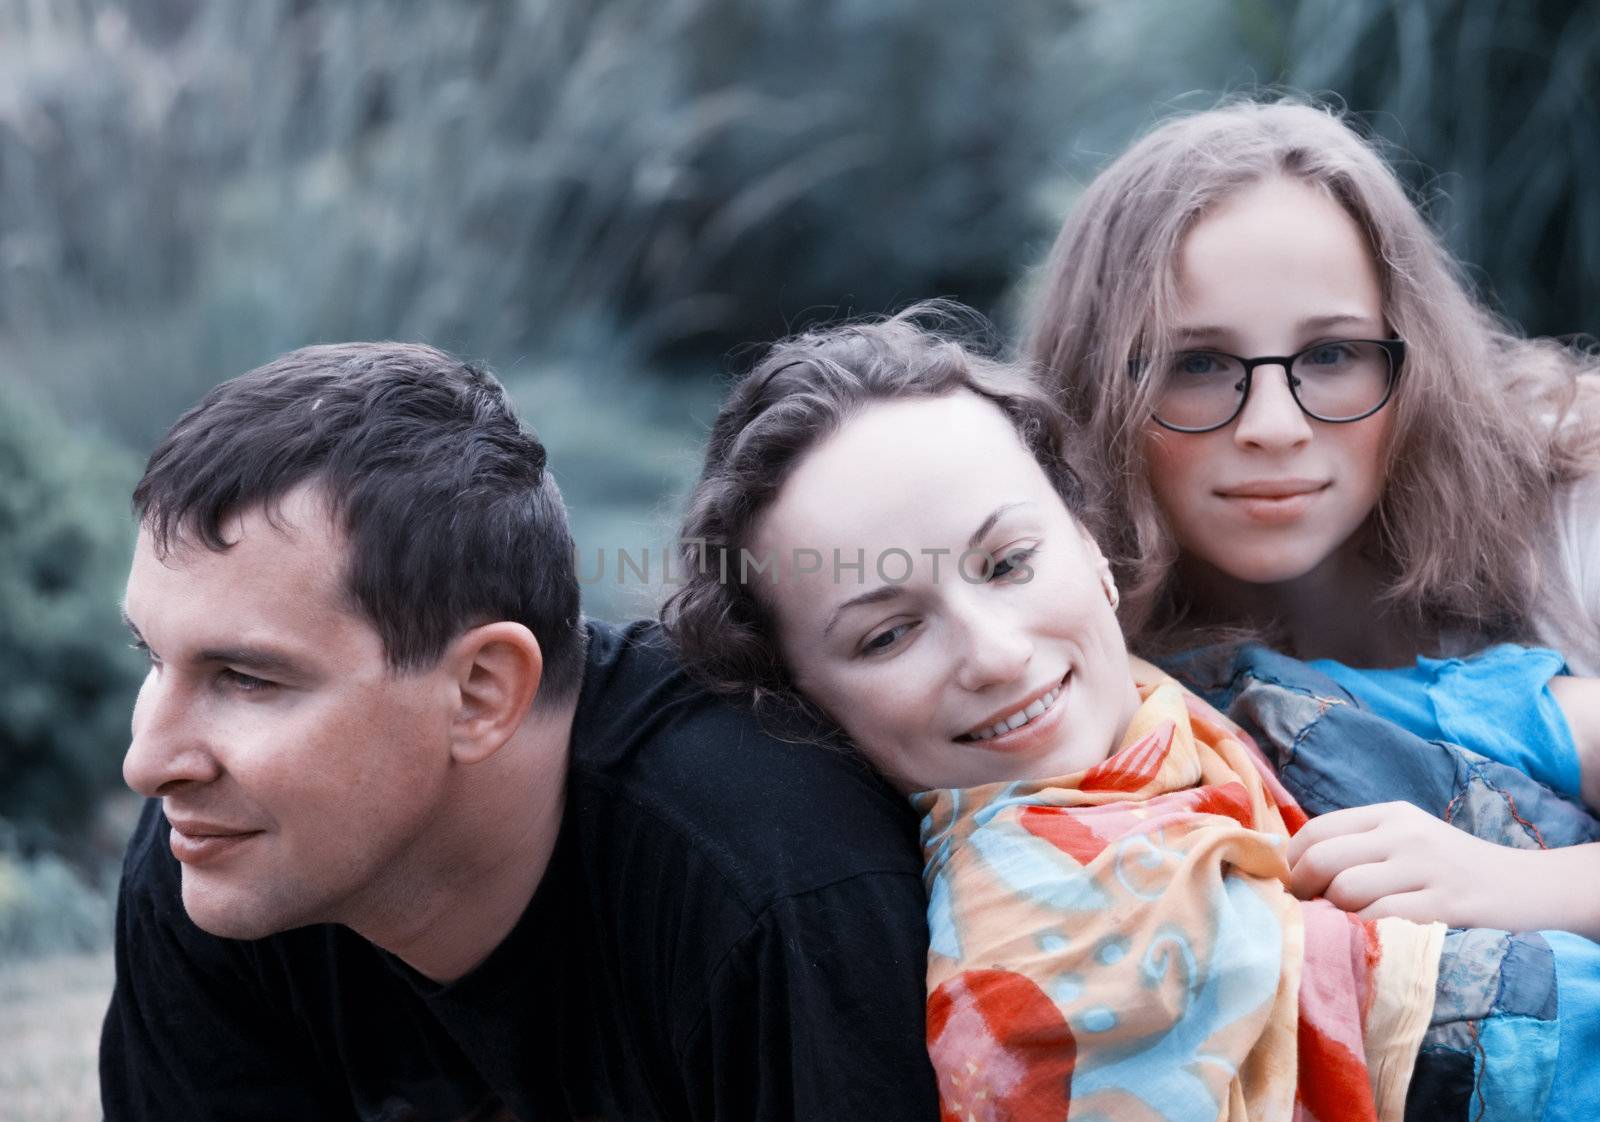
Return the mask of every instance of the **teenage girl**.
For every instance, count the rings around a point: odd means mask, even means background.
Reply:
[[[1521,339],[1472,296],[1455,263],[1377,150],[1335,114],[1305,104],[1245,102],[1170,121],[1137,142],[1091,183],[1067,220],[1044,271],[1025,350],[1060,384],[1064,403],[1089,434],[1090,472],[1105,484],[1107,513],[1097,528],[1123,591],[1121,615],[1133,649],[1159,652],[1245,632],[1322,666],[1363,699],[1427,735],[1460,740],[1449,714],[1496,715],[1473,703],[1487,682],[1538,692],[1543,723],[1510,731],[1528,742],[1537,776],[1578,796],[1571,727],[1560,716],[1597,705],[1593,691],[1556,671],[1600,674],[1600,487],[1591,357],[1549,341]],[[1354,911],[1470,925],[1600,931],[1600,893],[1572,889],[1600,882],[1600,847],[1467,856],[1460,832],[1410,806],[1391,804],[1326,813],[1298,835],[1291,850],[1298,885]],[[1464,659],[1501,639],[1538,644],[1560,653],[1507,645]]]

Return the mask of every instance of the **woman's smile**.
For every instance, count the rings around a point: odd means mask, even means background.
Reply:
[[[1051,710],[1063,692],[1070,677],[1070,671],[1066,675],[1019,705],[1012,712],[993,718],[987,718],[970,730],[955,738],[960,742],[987,742],[1000,741],[993,747],[1004,747],[1008,733],[1032,727],[1037,720]]]

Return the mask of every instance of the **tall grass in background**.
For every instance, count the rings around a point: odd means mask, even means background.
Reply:
[[[1296,4],[1287,37],[1288,78],[1307,89],[1336,91],[1406,157],[1403,171],[1424,197],[1457,253],[1476,268],[1482,288],[1531,334],[1600,334],[1600,20],[1600,5],[1588,0],[1349,0],[1340,4]]]
[[[1057,219],[1040,193],[1072,167],[1075,132],[1145,111],[1150,99],[1221,78],[1238,60],[1233,3],[1141,4],[1141,17],[1116,16],[1122,6],[1031,0],[992,6],[949,0],[816,3],[793,0],[480,0],[455,5],[371,0],[7,0],[0,8],[0,339],[11,371],[47,383],[62,409],[145,447],[189,400],[220,378],[308,340],[384,336],[426,339],[504,364],[576,356],[596,368],[691,360],[700,371],[731,343],[772,337],[812,308],[870,312],[939,292],[991,306]],[[1201,17],[1152,67],[1142,20],[1182,10]]]
[[[877,312],[935,293],[996,308],[1013,276],[1047,244],[1073,176],[1096,151],[1075,144],[1079,127],[1138,122],[1152,99],[1218,80],[1239,55],[1233,2],[1147,3],[1131,22],[1119,6],[1026,0],[990,8],[960,0],[815,2],[808,0],[480,0],[456,4],[362,0],[0,0],[0,376],[34,383],[71,419],[142,451],[198,395],[217,381],[308,341],[385,337],[423,340],[490,361],[512,387],[547,442],[587,552],[661,541],[661,499],[682,488],[730,346],[776,336],[814,316]],[[1151,53],[1145,20],[1181,10],[1200,17],[1182,43]],[[585,590],[602,615],[635,611],[647,601],[605,580]],[[1119,99],[1117,75],[1138,76]]]
[[[617,549],[658,551],[670,535],[672,499],[694,472],[698,439],[740,343],[766,340],[817,317],[880,312],[929,295],[954,296],[1008,320],[1076,191],[1133,136],[1171,108],[1204,108],[1222,91],[1278,81],[1338,94],[1443,177],[1422,178],[1457,249],[1485,269],[1511,315],[1537,330],[1593,330],[1600,254],[1593,7],[1538,0],[1138,0],[916,0],[0,0],[0,819],[16,819],[8,885],[50,884],[54,867],[18,864],[79,830],[94,793],[114,786],[134,677],[116,646],[116,600],[130,532],[124,495],[139,458],[180,411],[214,383],[304,343],[355,338],[422,339],[496,367],[545,441],[574,513],[583,573],[607,550],[608,571],[584,590],[590,611],[613,618],[649,610],[656,590],[618,581]]]

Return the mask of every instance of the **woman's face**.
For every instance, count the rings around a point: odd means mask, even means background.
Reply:
[[[996,781],[1070,774],[1097,763],[1112,751],[1139,704],[1122,636],[1109,600],[1109,576],[1098,549],[1078,526],[1000,409],[973,393],[961,391],[947,396],[872,404],[804,457],[759,523],[753,552],[776,567],[755,588],[775,617],[781,649],[797,687],[832,717],[879,769],[904,790],[975,786]]]
[[[1226,578],[1249,585],[1290,585],[1327,570],[1358,548],[1357,533],[1381,496],[1394,409],[1389,405],[1361,421],[1333,425],[1304,416],[1292,396],[1282,367],[1257,367],[1244,410],[1220,430],[1196,434],[1172,432],[1151,421],[1145,426],[1145,449],[1152,491],[1189,563],[1198,562]],[[1245,188],[1199,220],[1181,243],[1177,267],[1181,303],[1174,348],[1219,350],[1244,357],[1288,355],[1320,342],[1341,339],[1379,339],[1388,337],[1376,267],[1360,229],[1343,207],[1297,178],[1273,178]]]

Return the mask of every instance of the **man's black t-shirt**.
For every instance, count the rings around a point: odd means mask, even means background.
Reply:
[[[706,697],[685,681],[654,624],[591,625],[586,674],[576,713],[564,823],[548,871],[519,924],[479,967],[457,982],[439,986],[342,926],[314,926],[251,942],[210,937],[187,920],[159,802],[148,803],[125,862],[117,919],[117,982],[101,1040],[102,1097],[108,1120],[181,1120],[706,1119],[932,1119],[939,1111],[922,1035],[926,928],[914,819],[901,799],[851,756],[822,746],[778,740],[762,731],[750,714]]]

